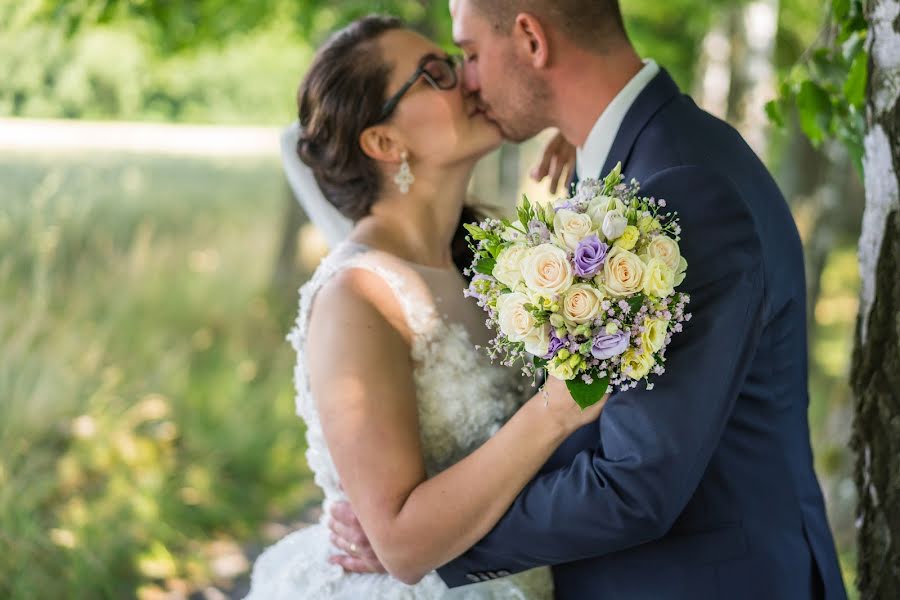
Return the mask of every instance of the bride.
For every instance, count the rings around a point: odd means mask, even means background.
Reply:
[[[300,137],[296,151],[333,207],[353,223],[347,239],[336,246],[301,291],[300,311],[291,340],[297,352],[297,412],[307,422],[308,462],[326,498],[323,522],[285,537],[259,557],[253,572],[250,600],[497,598],[551,599],[552,584],[548,568],[449,590],[434,571],[486,535],[560,443],[577,428],[597,419],[603,403],[581,413],[561,381],[551,380],[540,393],[525,399],[522,378],[516,370],[493,365],[476,347],[489,340],[481,309],[463,297],[465,282],[453,262],[452,243],[459,227],[467,186],[476,161],[501,143],[501,134],[463,91],[455,62],[431,42],[388,17],[366,17],[337,32],[319,51],[299,91]],[[374,551],[390,575],[349,574],[328,559],[337,552],[357,553],[329,535],[328,507],[349,500]]]

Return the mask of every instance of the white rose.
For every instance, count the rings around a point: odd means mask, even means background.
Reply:
[[[645,252],[646,256],[645,261],[649,263],[649,259],[656,258],[660,259],[667,265],[670,270],[677,272],[681,259],[680,249],[677,242],[664,235],[659,235],[652,238],[647,247]]]
[[[626,218],[622,213],[615,211],[611,211],[606,214],[602,227],[602,231],[607,240],[613,241],[621,237],[628,225],[628,222]]]
[[[497,258],[496,264],[492,272],[493,277],[513,290],[522,280],[522,264],[528,253],[529,248],[523,244],[515,244],[504,249]]]
[[[645,292],[650,295],[660,298],[664,298],[669,296],[674,292],[675,280],[675,274],[660,258],[651,258],[644,271],[644,278],[643,287]]]
[[[550,338],[550,325],[546,323],[536,328],[523,339],[526,351],[537,357],[543,357],[549,352]]]
[[[637,294],[643,290],[645,265],[638,256],[629,251],[614,247],[607,257],[604,267],[604,282],[606,290],[613,296],[622,297]]]
[[[525,305],[530,303],[529,299],[523,293],[508,293],[500,296],[497,300],[496,305],[500,330],[505,335],[513,342],[523,342],[528,352],[537,356],[546,355],[549,349],[549,324],[538,324],[531,312],[526,309]]]
[[[600,307],[603,297],[599,290],[592,285],[588,284],[573,284],[566,293],[561,305],[562,315],[568,320],[576,324],[584,324],[593,321],[600,312]]]
[[[590,217],[586,214],[582,214],[566,209],[562,209],[555,214],[553,225],[555,234],[562,244],[570,250],[574,251],[582,240],[590,234],[593,228],[593,223]]]
[[[626,207],[621,201],[615,198],[607,196],[599,196],[590,202],[588,206],[587,213],[591,218],[595,229],[601,229],[603,225],[607,213],[611,211],[618,212],[624,214]]]
[[[566,252],[553,244],[542,244],[533,248],[522,263],[522,272],[525,283],[532,291],[549,298],[565,292],[573,283],[573,271]]]

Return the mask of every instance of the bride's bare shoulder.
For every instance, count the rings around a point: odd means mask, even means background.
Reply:
[[[403,265],[388,265],[379,257],[378,264],[350,266],[341,270],[324,283],[317,293],[313,302],[310,323],[310,336],[326,335],[334,328],[342,337],[346,336],[346,327],[362,328],[358,331],[370,331],[386,325],[395,330],[406,340],[410,340],[410,333],[405,314],[397,294],[401,289],[395,281],[393,286],[388,278],[400,279],[409,274],[402,272]]]

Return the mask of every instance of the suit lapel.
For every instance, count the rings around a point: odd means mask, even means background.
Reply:
[[[641,132],[653,116],[667,103],[673,98],[679,95],[680,91],[677,85],[664,68],[660,71],[641,92],[626,114],[611,148],[601,173],[588,175],[601,178],[611,171],[619,161],[626,167],[636,140]]]
[[[633,148],[638,136],[656,112],[672,99],[680,94],[680,89],[665,69],[661,70],[640,93],[628,111],[617,133],[601,173],[586,175],[601,179],[613,169],[618,162],[623,162],[623,168],[627,166]],[[571,198],[582,174],[577,173],[574,169],[568,184]]]

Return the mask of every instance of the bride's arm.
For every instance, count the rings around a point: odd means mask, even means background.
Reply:
[[[599,416],[599,407],[581,413],[560,382],[546,404],[544,397],[530,399],[495,436],[468,457],[431,479],[427,479],[420,445],[415,392],[409,348],[399,307],[382,280],[374,274],[355,269],[343,272],[321,290],[317,298],[306,351],[312,386],[325,436],[344,489],[375,552],[390,574],[407,583],[415,583],[430,571],[456,557],[488,533],[522,489],[569,433]]]

